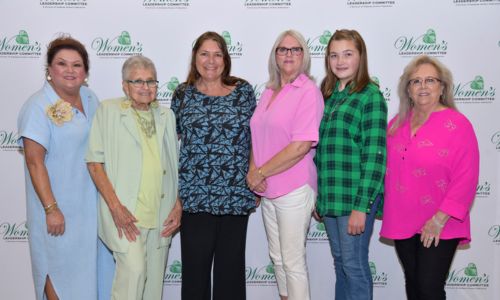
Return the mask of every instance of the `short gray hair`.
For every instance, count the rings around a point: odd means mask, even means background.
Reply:
[[[276,40],[271,50],[269,57],[268,67],[269,75],[269,79],[266,85],[269,88],[275,90],[281,87],[280,71],[276,61],[276,49],[286,36],[290,36],[296,39],[302,48],[303,50],[303,54],[302,61],[299,73],[303,73],[311,79],[313,79],[310,74],[310,70],[311,60],[308,46],[303,36],[299,32],[295,30],[290,29],[281,33]]]
[[[150,70],[153,72],[154,77],[155,81],[157,78],[157,74],[155,66],[151,59],[141,55],[137,55],[129,58],[125,61],[122,67],[122,80],[124,81],[130,79],[128,78],[132,70],[139,68]]]

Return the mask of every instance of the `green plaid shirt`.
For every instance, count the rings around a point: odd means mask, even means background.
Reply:
[[[316,206],[318,213],[322,216],[343,216],[350,215],[351,211],[355,210],[368,213],[378,195],[382,196],[386,159],[386,143],[387,107],[384,98],[375,84],[371,83],[360,92],[349,94],[350,86],[339,92],[337,85],[331,97],[325,101],[324,115],[320,127],[320,137],[315,158],[318,174],[318,198]],[[383,205],[379,205],[379,215]]]

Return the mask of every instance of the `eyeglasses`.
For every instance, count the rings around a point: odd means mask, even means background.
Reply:
[[[139,88],[143,87],[144,85],[145,84],[146,84],[148,88],[154,88],[158,86],[159,81],[155,80],[148,80],[144,81],[144,80],[139,79],[137,80],[127,80],[125,81],[133,85],[134,87]]]
[[[290,50],[291,55],[298,56],[303,53],[303,48],[301,47],[294,47],[290,48],[282,47],[278,47],[276,50],[276,54],[280,56],[286,56]]]
[[[437,78],[433,77],[426,77],[425,79],[419,78],[410,79],[407,84],[411,87],[422,87],[425,82],[425,86],[432,87],[433,87],[439,83],[441,82],[441,80]]]

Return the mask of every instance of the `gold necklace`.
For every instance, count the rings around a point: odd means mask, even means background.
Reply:
[[[140,115],[134,107],[132,107],[137,117],[138,122],[143,133],[149,138],[151,138],[156,132],[154,117],[151,110],[151,117],[152,117],[151,121],[148,120]]]

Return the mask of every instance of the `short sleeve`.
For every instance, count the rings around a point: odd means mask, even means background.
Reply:
[[[88,149],[85,158],[85,162],[91,162],[104,163],[105,158],[104,153],[103,133],[104,117],[104,105],[101,103],[98,108],[94,117],[90,131],[89,136]]]
[[[319,139],[319,129],[324,107],[324,102],[320,91],[315,87],[307,87],[308,89],[303,95],[298,104],[298,108],[294,118],[291,133],[291,141],[313,141],[313,146],[316,145]]]
[[[27,138],[36,142],[44,147],[47,152],[49,152],[50,141],[51,133],[51,126],[50,121],[46,114],[45,110],[42,105],[34,101],[28,101],[23,106],[18,117],[18,133],[20,138],[18,142],[22,147],[23,145],[22,138]]]
[[[180,113],[181,115],[181,103],[183,100],[185,92],[184,92],[186,87],[188,87],[184,84],[180,84],[176,89],[173,94],[170,107],[172,111],[173,111],[175,115],[176,125],[176,131],[178,135],[181,134],[180,120],[181,118]]]

